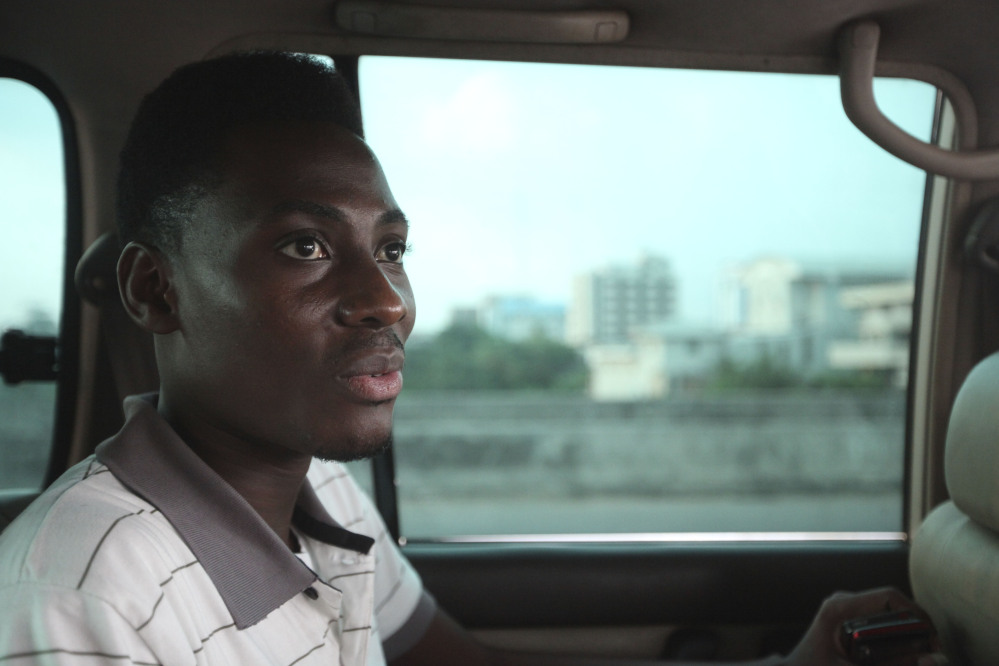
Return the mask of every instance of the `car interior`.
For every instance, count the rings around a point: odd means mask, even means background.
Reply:
[[[926,608],[953,663],[999,664],[997,409],[999,261],[999,5],[983,0],[757,0],[431,0],[183,0],[172,2],[0,0],[0,330],[0,530],[44,488],[121,427],[123,397],[157,389],[151,338],[132,324],[121,305],[116,282],[115,187],[118,155],[138,102],[177,66],[236,51],[283,50],[329,59],[358,94],[368,140],[413,225],[414,253],[407,259],[421,313],[407,352],[406,390],[396,406],[396,446],[372,461],[350,464],[438,603],[488,645],[552,653],[711,661],[757,658],[792,648],[825,598],[837,591],[896,586]]]

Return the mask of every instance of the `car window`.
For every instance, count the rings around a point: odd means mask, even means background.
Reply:
[[[401,531],[409,539],[505,534],[865,532],[897,534],[902,528],[905,403],[915,270],[926,174],[881,151],[850,124],[841,108],[836,77],[362,56],[358,73],[366,133],[412,226],[413,253],[406,260],[419,307],[415,331],[407,346],[405,390],[397,403],[395,449]],[[880,80],[875,90],[881,105],[903,128],[925,140],[930,136],[937,90],[909,80]]]
[[[65,186],[62,135],[59,118],[53,105],[43,93],[28,83],[10,78],[0,78],[0,218],[3,222],[0,232],[0,331],[16,329],[33,336],[56,336],[59,327],[63,289],[65,253]],[[12,385],[0,382],[0,443],[3,447],[3,463],[0,467],[0,490],[40,488],[43,483],[51,449],[55,421],[56,383],[28,381]]]

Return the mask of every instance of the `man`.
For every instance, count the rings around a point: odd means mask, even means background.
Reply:
[[[0,537],[0,664],[383,664],[508,664],[583,663],[487,651],[437,607],[343,468],[313,459],[342,461],[371,456],[391,443],[392,407],[402,385],[403,350],[415,317],[414,298],[403,266],[409,227],[371,150],[362,142],[359,113],[340,78],[314,58],[278,54],[245,54],[183,67],[143,101],[123,151],[119,187],[119,232],[124,245],[117,271],[124,305],[136,324],[153,334],[161,384],[158,395],[130,398],[124,429],[62,478]],[[846,664],[834,633],[843,619],[910,604],[898,593],[883,591],[827,601],[807,636],[787,661],[775,657],[765,663]]]

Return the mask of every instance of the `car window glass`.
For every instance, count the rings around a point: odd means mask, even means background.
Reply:
[[[413,253],[406,258],[420,313],[406,353],[405,388],[396,408],[396,460],[402,533],[410,538],[484,534],[719,532],[896,532],[901,530],[906,386],[912,303],[925,174],[880,150],[849,123],[842,110],[836,77],[373,57],[362,57],[359,78],[366,133],[412,226]],[[905,80],[879,80],[875,89],[882,108],[909,132],[928,140],[937,91],[929,85]]]
[[[49,99],[30,84],[14,79],[0,77],[0,218],[3,222],[0,233],[0,331],[18,329],[32,335],[55,336],[58,330],[61,309],[65,248],[65,189],[62,136],[58,115]],[[0,382],[0,444],[3,462],[0,466],[0,490],[41,487],[46,469],[54,430],[56,387],[55,382],[24,382],[13,386]]]

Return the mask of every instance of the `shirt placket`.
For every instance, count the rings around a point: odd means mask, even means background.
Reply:
[[[331,629],[338,637],[341,666],[364,666],[366,660],[373,615],[374,591],[374,556],[333,547],[322,548],[325,553],[312,553],[320,577],[327,585],[316,584],[325,589],[320,592],[321,598],[330,595],[336,595],[339,615],[339,620]]]

